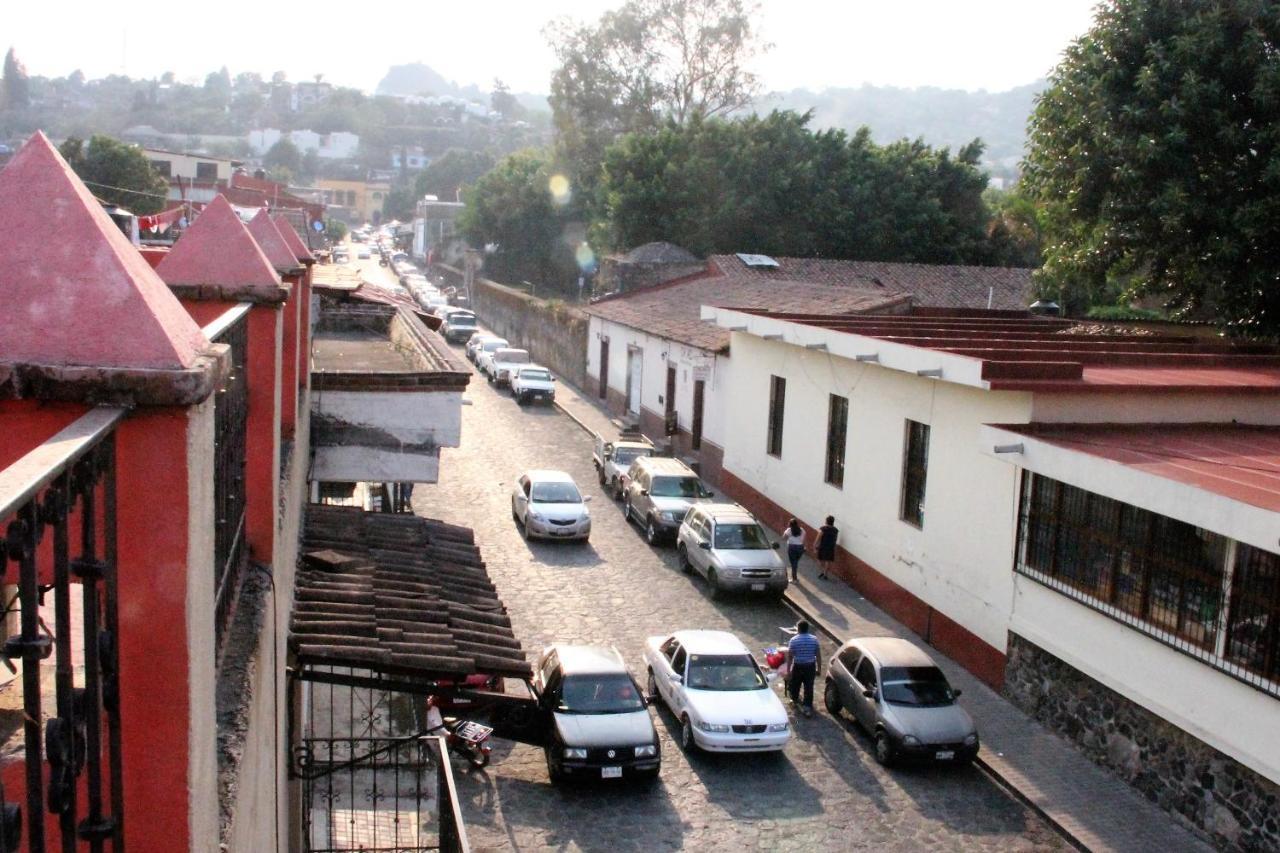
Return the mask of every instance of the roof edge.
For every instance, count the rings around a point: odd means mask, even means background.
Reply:
[[[227,344],[214,343],[196,356],[192,366],[178,369],[113,368],[79,365],[57,365],[0,361],[0,399],[23,399],[131,406],[187,406],[201,403],[222,385],[230,372],[230,350]]]
[[[178,298],[196,301],[221,301],[250,302],[256,304],[280,304],[286,302],[290,293],[290,288],[284,285],[270,288],[256,286],[224,285],[213,283],[194,284],[190,283],[170,283],[169,288]]]

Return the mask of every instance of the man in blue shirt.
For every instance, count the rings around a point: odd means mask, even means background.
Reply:
[[[793,705],[801,698],[801,689],[803,688],[803,712],[805,716],[812,716],[814,684],[818,669],[820,653],[819,641],[810,631],[809,623],[802,619],[796,625],[797,634],[788,643],[787,659],[789,670],[788,693]]]

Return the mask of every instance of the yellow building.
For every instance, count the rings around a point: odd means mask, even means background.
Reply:
[[[381,214],[385,200],[390,188],[388,184],[334,179],[318,179],[315,183],[316,188],[321,192],[330,216],[354,224],[372,221],[375,212]]]

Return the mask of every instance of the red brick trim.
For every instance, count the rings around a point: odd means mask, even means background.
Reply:
[[[1006,658],[1005,654],[843,548],[838,548],[833,573],[934,647],[999,692],[1003,687]],[[720,485],[726,494],[745,506],[769,526],[781,530],[793,515],[726,469],[720,473]],[[803,525],[811,536],[815,533],[808,525]]]

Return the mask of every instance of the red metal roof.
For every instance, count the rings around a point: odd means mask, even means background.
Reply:
[[[267,257],[223,196],[213,200],[157,266],[157,271],[168,285],[202,286],[211,285],[226,288],[263,291],[271,294],[279,290],[281,281]]]
[[[299,268],[299,262],[265,208],[255,215],[248,225],[248,230],[261,248],[267,259],[278,272],[286,273]]]
[[[13,363],[169,370],[190,368],[209,345],[197,325],[136,248],[127,239],[42,132],[33,135],[0,174],[0,267],[4,309],[0,311],[0,360]]]
[[[982,363],[982,377],[993,390],[1114,392],[1151,390],[1226,393],[1274,393],[1280,389],[1280,348],[1264,344],[1203,339],[1190,336],[1122,333],[1084,334],[1075,322],[1012,311],[914,309],[906,315],[785,314],[774,311],[739,309],[746,313],[975,359]]]
[[[1183,424],[1148,423],[1144,424],[1055,424],[997,425],[1002,429],[1059,447],[1120,463],[1130,468],[1196,487],[1227,498],[1274,512],[1280,512],[1280,427],[1233,424]]]

